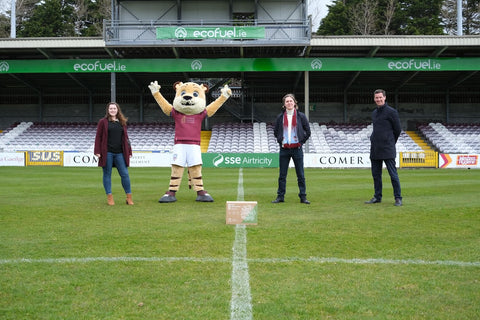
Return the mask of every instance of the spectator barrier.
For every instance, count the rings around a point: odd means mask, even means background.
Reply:
[[[98,167],[98,158],[91,153],[85,152],[50,150],[38,150],[36,151],[10,152],[0,153],[0,166],[54,166],[77,167]],[[426,151],[422,152],[401,152],[397,154],[396,164],[400,168],[480,168],[479,154],[445,154]],[[204,167],[232,168],[247,167],[277,168],[279,164],[278,159],[278,154],[274,153],[202,153]],[[306,168],[370,168],[369,153],[304,153],[304,163]],[[171,159],[171,153],[154,151],[134,151],[131,160],[131,167],[170,167]],[[290,166],[294,167],[291,161]]]

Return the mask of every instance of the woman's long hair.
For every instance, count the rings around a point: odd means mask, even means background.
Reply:
[[[114,105],[116,106],[118,111],[116,116],[122,126],[125,126],[128,120],[128,118],[124,116],[118,103],[114,102],[109,102],[106,106],[106,111],[105,118],[107,118],[110,122],[111,118],[109,114],[109,106],[113,104]]]
[[[298,106],[297,101],[294,95],[295,94],[289,93],[287,94],[282,98],[282,102],[283,102],[282,108],[285,109],[285,101],[287,97],[288,97],[292,98],[295,104],[295,109],[298,109]]]

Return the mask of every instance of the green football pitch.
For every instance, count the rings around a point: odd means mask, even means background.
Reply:
[[[271,204],[276,195],[278,169],[256,168],[231,169],[203,168],[205,188],[216,201],[212,203],[197,203],[185,176],[175,203],[161,204],[157,201],[168,188],[170,168],[130,168],[134,206],[127,206],[117,171],[112,176],[115,206],[107,206],[99,168],[31,167],[0,167],[0,319],[383,319],[480,319],[480,170],[448,169],[399,169],[404,205],[395,208],[388,173],[384,172],[384,195],[382,203],[369,205],[363,203],[374,195],[370,171],[365,169],[306,169],[308,206],[299,202],[294,169],[289,170],[285,203]],[[237,200],[258,201],[258,226],[226,225],[226,202]]]

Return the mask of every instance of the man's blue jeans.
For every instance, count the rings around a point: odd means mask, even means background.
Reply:
[[[107,195],[112,193],[111,182],[111,177],[113,165],[116,167],[119,174],[121,178],[121,182],[124,190],[126,194],[131,194],[131,189],[130,180],[128,171],[123,154],[124,153],[115,153],[107,152],[107,159],[106,164],[103,168],[103,183],[105,191]]]
[[[402,199],[400,182],[397,171],[395,163],[395,159],[391,159],[379,160],[371,159],[371,169],[372,175],[374,182],[374,190],[375,192],[374,197],[378,200],[382,200],[382,172],[383,162],[385,162],[386,167],[391,179],[391,182],[393,189],[394,198]]]
[[[278,185],[277,196],[283,199],[286,192],[286,181],[290,159],[293,159],[294,164],[296,173],[299,190],[299,196],[302,200],[306,198],[306,186],[304,172],[304,161],[303,163],[304,156],[302,147],[298,148],[294,148],[290,149],[281,148],[279,155],[279,172]]]

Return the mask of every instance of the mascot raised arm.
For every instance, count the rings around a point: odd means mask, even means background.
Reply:
[[[179,189],[185,167],[188,167],[189,187],[194,189],[197,193],[196,201],[205,202],[214,202],[213,198],[204,189],[202,173],[202,160],[200,144],[202,123],[205,118],[213,116],[216,112],[231,95],[232,93],[231,89],[226,85],[221,89],[221,95],[206,107],[206,94],[208,91],[208,86],[191,82],[178,82],[174,84],[174,89],[176,94],[172,105],[166,100],[160,92],[161,87],[156,80],[148,86],[151,91],[154,98],[164,113],[174,119],[175,129],[174,145],[172,155],[171,173],[169,189],[159,200],[160,203],[176,202],[176,193]]]

